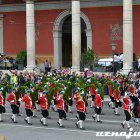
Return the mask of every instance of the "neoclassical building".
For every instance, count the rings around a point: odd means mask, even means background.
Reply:
[[[124,53],[124,70],[128,70],[132,68],[133,54],[135,54],[136,58],[140,57],[140,0],[83,0],[79,1],[63,0],[0,0],[0,53],[5,53],[6,55],[15,57],[17,53],[23,50],[27,50],[27,68],[32,69],[35,65],[35,58],[39,63],[43,63],[47,59],[57,68],[61,66],[67,67],[71,66],[75,70],[79,70],[81,55],[84,49],[88,48],[92,48],[98,57],[108,57],[112,56],[112,50],[111,45],[112,41],[117,44],[116,49],[116,53]]]

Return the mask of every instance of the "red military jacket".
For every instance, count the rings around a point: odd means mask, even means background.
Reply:
[[[134,85],[132,84],[130,88],[129,86],[129,91],[131,92],[131,96],[135,96],[136,89]]]
[[[32,100],[30,96],[26,94],[25,94],[23,98],[22,99],[23,102],[25,102],[25,109],[33,109]]]
[[[7,98],[7,101],[12,104],[15,105],[17,104],[17,100],[15,95],[12,91]]]
[[[118,91],[119,92],[117,97],[117,91],[118,90],[114,89],[114,100],[119,101],[120,101],[121,96],[120,98],[120,92]]]
[[[57,105],[57,109],[61,110],[65,110],[65,108],[64,99],[62,97],[61,99],[59,95],[57,99],[56,98]]]
[[[77,111],[81,112],[85,112],[85,102],[82,100],[78,99],[77,102],[77,104],[76,108],[77,106]]]
[[[95,95],[96,93],[95,89],[93,88],[95,87],[89,87],[90,95]]]
[[[44,96],[40,97],[39,96],[40,106],[41,110],[48,110],[48,101],[46,97]]]
[[[94,103],[94,107],[102,107],[102,100],[99,94],[96,94],[95,96]]]
[[[128,97],[124,97],[123,100],[122,109],[125,110],[130,111],[130,101]]]
[[[0,95],[0,105],[3,106],[4,106],[4,100],[3,95]]]
[[[109,96],[114,97],[112,89],[112,85],[108,85],[108,92]]]

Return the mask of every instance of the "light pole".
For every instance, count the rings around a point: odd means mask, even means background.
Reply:
[[[115,73],[115,69],[114,56],[116,48],[116,44],[117,45],[114,41],[113,39],[112,41],[112,45],[111,43],[112,50],[113,54],[112,52],[113,56],[113,76]]]

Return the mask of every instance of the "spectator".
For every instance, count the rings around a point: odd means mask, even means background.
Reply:
[[[49,67],[48,71],[51,72],[51,62],[49,62]]]
[[[45,72],[48,73],[49,71],[49,63],[47,59],[44,64],[45,68]]]

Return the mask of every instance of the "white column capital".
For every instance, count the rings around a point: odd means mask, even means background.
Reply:
[[[35,0],[26,0],[26,4],[34,4]]]

